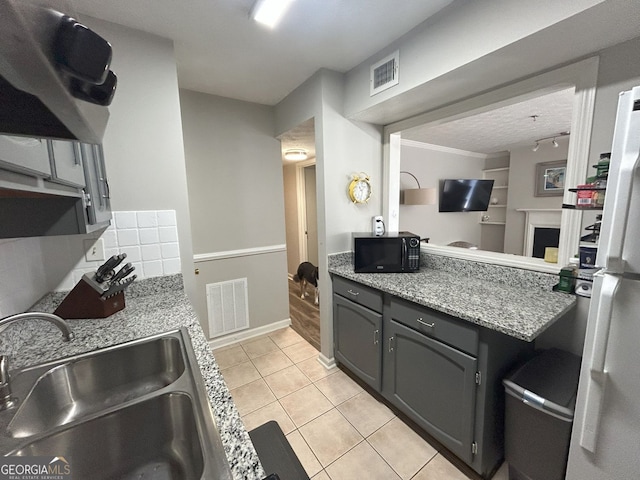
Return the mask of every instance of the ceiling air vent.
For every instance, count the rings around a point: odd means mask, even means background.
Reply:
[[[395,51],[395,52],[376,63],[370,67],[370,97],[393,86],[398,84],[399,62],[399,51]]]

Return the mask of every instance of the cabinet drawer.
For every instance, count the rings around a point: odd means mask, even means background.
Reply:
[[[381,292],[372,288],[363,285],[356,282],[353,282],[337,276],[333,276],[333,292],[374,311],[381,313],[383,301]]]
[[[390,304],[390,315],[392,319],[406,326],[470,354],[477,356],[479,333],[478,328],[463,321],[443,313],[394,298],[392,298]]]

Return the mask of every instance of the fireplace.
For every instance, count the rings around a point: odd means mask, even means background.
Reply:
[[[523,255],[530,257],[544,258],[545,247],[558,247],[559,241],[561,218],[562,209],[519,209],[517,210],[525,213],[525,225]]]
[[[548,247],[558,247],[559,243],[560,228],[540,227],[534,227],[532,257],[537,258],[544,258],[545,254],[545,249]]]

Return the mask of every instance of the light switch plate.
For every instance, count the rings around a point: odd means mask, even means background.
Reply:
[[[95,239],[97,240],[89,239],[84,240],[85,258],[87,262],[96,261],[105,261],[105,253],[104,240],[101,238]]]

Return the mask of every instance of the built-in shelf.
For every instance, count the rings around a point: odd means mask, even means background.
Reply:
[[[506,223],[506,211],[508,195],[509,171],[509,167],[500,167],[498,168],[486,169],[482,171],[484,179],[494,180],[491,196],[491,201],[496,203],[490,203],[486,212],[481,213],[479,223],[485,225],[500,225],[504,226]]]
[[[597,243],[599,242],[588,242],[582,241],[579,243],[579,247],[584,247],[597,248],[599,244]]]

